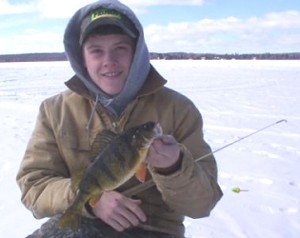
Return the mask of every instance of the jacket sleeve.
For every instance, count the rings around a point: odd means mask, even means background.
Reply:
[[[69,171],[65,162],[63,159],[59,149],[49,114],[45,108],[45,103],[42,102],[36,123],[35,128],[27,146],[24,157],[21,163],[17,176],[17,182],[21,190],[22,197],[22,201],[27,208],[32,211],[34,216],[38,218],[50,217],[63,212],[69,206],[75,195],[71,188],[71,181]]]
[[[180,169],[169,175],[161,175],[153,170],[151,171],[153,179],[166,204],[180,214],[194,218],[208,217],[211,211],[222,196],[222,192],[217,181],[217,165],[214,157],[208,144],[204,141],[202,128],[203,124],[201,115],[191,102],[191,105],[181,111],[181,113],[176,115],[177,122],[175,124],[174,136],[180,144],[181,149],[182,163]]]

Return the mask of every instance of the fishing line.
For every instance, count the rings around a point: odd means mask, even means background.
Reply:
[[[215,150],[200,157],[194,160],[197,162],[214,154],[241,141],[245,139],[266,129],[284,122],[287,123],[287,121],[286,119],[282,119],[282,120],[277,121],[266,126],[257,130],[238,139]],[[126,196],[130,197],[139,193],[155,185],[155,184],[152,179],[150,179],[143,183],[137,185],[124,191],[123,194]]]

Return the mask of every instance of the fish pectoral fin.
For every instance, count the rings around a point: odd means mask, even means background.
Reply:
[[[143,183],[144,181],[145,183],[147,172],[147,168],[145,163],[141,163],[137,169],[135,175],[138,180]]]

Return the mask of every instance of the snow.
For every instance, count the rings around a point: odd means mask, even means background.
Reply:
[[[186,238],[238,237],[263,238],[267,237],[278,238],[293,238],[300,237],[300,132],[300,61],[191,61],[163,61],[151,61],[163,76],[168,79],[168,86],[177,90],[191,98],[203,115],[205,138],[214,151],[259,129],[277,122],[282,119],[286,119],[288,123],[278,123],[215,154],[219,170],[219,179],[224,195],[209,217],[201,219],[185,219]],[[0,237],[25,237],[39,227],[46,219],[36,220],[21,203],[21,195],[15,180],[19,165],[35,122],[39,104],[45,98],[65,89],[63,82],[70,78],[73,74],[67,62],[40,62],[36,63],[0,63],[0,136],[1,140],[0,149],[2,156],[0,156],[0,212],[2,216],[0,224]],[[235,187],[245,190],[238,193],[231,191]]]

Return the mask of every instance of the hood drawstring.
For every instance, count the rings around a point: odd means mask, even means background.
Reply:
[[[86,128],[86,129],[89,134],[90,128],[90,124],[91,126],[92,119],[95,113],[97,106],[98,102],[100,101],[100,97],[99,94],[97,94],[95,103],[94,104],[93,108],[89,117],[89,118]]]
[[[88,122],[86,126],[86,130],[89,134],[90,128],[90,126],[92,122],[92,119],[96,111],[96,110],[98,103],[101,103],[101,96],[102,95],[98,94],[97,93],[96,98],[93,108],[89,117],[89,118]],[[102,100],[103,105],[106,107],[107,107],[111,104],[114,99],[112,98],[110,99],[108,99]]]

